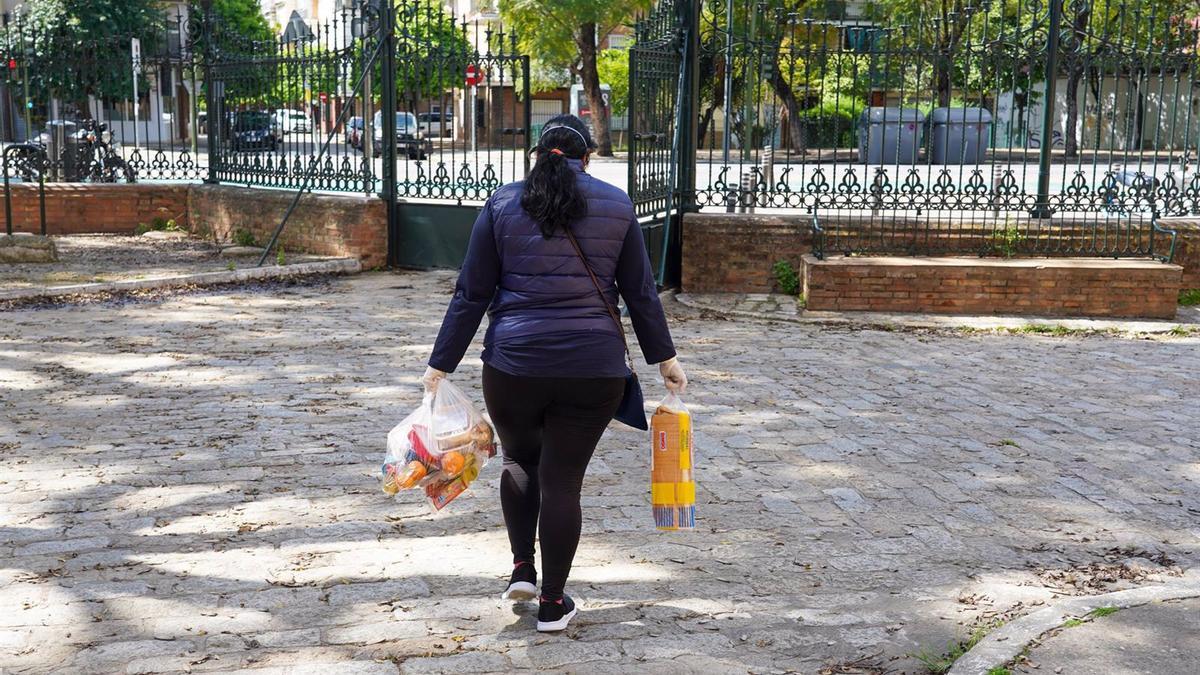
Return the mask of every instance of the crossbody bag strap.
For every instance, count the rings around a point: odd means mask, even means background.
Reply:
[[[598,294],[610,317],[617,326],[621,336],[627,358],[628,365],[633,372],[634,366],[623,322],[620,319],[615,308],[609,303],[598,279],[572,231],[568,228],[564,228],[568,239],[587,272]]]

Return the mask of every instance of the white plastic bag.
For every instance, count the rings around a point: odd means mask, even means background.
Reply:
[[[437,512],[466,490],[496,451],[494,430],[459,388],[444,379],[439,382],[435,393],[426,395],[420,406],[389,432],[386,453],[382,468],[382,487],[386,494],[393,495],[404,489],[423,488],[432,508]]]

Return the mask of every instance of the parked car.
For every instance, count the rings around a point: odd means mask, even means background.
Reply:
[[[307,115],[302,111],[291,109],[277,109],[275,113],[277,125],[281,133],[285,134],[290,133],[307,133],[312,131],[312,124]]]
[[[234,115],[230,136],[230,146],[235,151],[256,149],[273,151],[278,147],[279,141],[278,129],[271,114],[266,111],[240,111]]]
[[[426,112],[417,115],[418,127],[427,137],[451,137],[454,135],[453,114],[450,112]]]
[[[358,116],[354,116],[349,119],[345,127],[345,143],[355,149],[362,149],[362,138],[364,127],[364,121],[362,117]]]
[[[403,151],[409,159],[424,159],[432,150],[432,144],[419,127],[416,116],[409,112],[396,112],[396,143],[397,149]],[[382,153],[383,134],[382,111],[377,111],[373,118],[373,148],[376,155]]]

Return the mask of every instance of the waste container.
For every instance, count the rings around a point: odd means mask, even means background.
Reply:
[[[47,149],[47,157],[50,163],[49,176],[50,180],[73,182],[80,180],[79,161],[79,140],[77,134],[77,123],[67,120],[51,120],[46,123]]]
[[[858,126],[859,154],[860,161],[870,164],[911,164],[917,162],[921,131],[925,117],[921,111],[913,108],[881,107],[869,107],[860,114]]]
[[[992,118],[990,112],[983,108],[937,108],[932,111],[929,119],[931,138],[932,162],[938,164],[977,164],[983,162],[988,148]]]

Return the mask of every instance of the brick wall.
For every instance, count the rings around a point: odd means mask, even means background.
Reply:
[[[1183,268],[1154,261],[1075,259],[1012,259],[887,257],[818,259],[808,254],[803,261],[802,279],[808,310],[914,312],[979,315],[998,314],[1064,316],[1174,318]]]
[[[1200,218],[1192,217],[1190,218],[1163,218],[1160,222],[1163,227],[1176,230],[1178,234],[1173,262],[1183,268],[1182,289],[1200,289]],[[1155,242],[1158,251],[1166,251],[1169,246],[1169,238],[1160,236]]]
[[[186,226],[188,185],[138,184],[46,184],[45,199],[47,233],[52,235],[93,233],[132,234],[139,223],[149,223],[157,217],[176,220],[181,226]],[[13,227],[16,232],[40,232],[38,186],[29,184],[11,184]],[[0,190],[0,209],[3,209],[4,193]]]
[[[326,195],[304,194],[280,238],[285,250],[325,255],[357,257],[367,269],[385,265],[387,252],[386,206],[379,198],[359,195]],[[252,232],[259,243],[265,244],[294,197],[294,192],[219,185],[194,185],[190,193],[188,204],[190,230],[201,236],[223,242],[230,241],[234,232],[240,228]]]
[[[799,270],[800,257],[812,250],[810,216],[801,214],[777,216],[743,214],[693,213],[685,215],[683,231],[683,290],[694,293],[717,292],[777,292],[772,267],[777,260],[788,260]],[[1182,288],[1200,288],[1200,218],[1162,218],[1162,226],[1176,229],[1179,234],[1174,262],[1183,268]],[[888,223],[903,230],[905,225],[918,225],[925,221],[912,217]],[[843,223],[861,227],[862,217],[838,215]],[[1170,241],[1160,234],[1155,241],[1156,251],[1166,251]],[[837,227],[833,217],[822,220],[828,228]],[[955,235],[962,236],[960,226]]]
[[[769,292],[777,289],[772,268],[776,261],[787,260],[799,271],[802,256],[812,250],[811,222],[804,217],[737,214],[688,213],[683,217],[682,286],[684,291],[691,293],[720,292]]]

